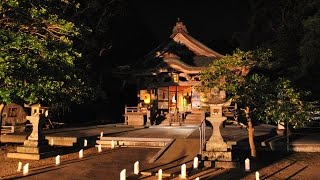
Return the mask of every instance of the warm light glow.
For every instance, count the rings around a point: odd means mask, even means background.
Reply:
[[[176,101],[175,94],[172,98],[172,103],[176,103]]]
[[[179,74],[173,73],[172,75],[173,81],[174,83],[178,83],[179,81]]]
[[[151,94],[145,94],[144,99],[144,103],[146,104],[150,104],[150,98],[151,100],[150,95]]]
[[[149,94],[147,90],[140,90],[140,100],[143,100],[145,104],[150,104],[151,99],[151,95]]]
[[[140,90],[139,94],[140,100],[144,100],[146,95],[147,94],[148,94],[147,90]]]

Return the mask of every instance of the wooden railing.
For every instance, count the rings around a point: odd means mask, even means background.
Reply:
[[[1,134],[14,133],[15,129],[14,126],[2,126],[1,129]]]
[[[129,112],[139,112],[140,111],[138,107],[129,107],[125,106],[125,114],[127,114]]]
[[[125,111],[123,117],[124,115],[125,120],[125,124],[128,124],[128,116],[131,114],[141,114],[146,115],[147,113],[147,108],[135,106],[129,107],[130,106],[125,106]]]

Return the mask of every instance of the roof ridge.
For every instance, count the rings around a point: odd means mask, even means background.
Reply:
[[[175,34],[174,35],[172,38],[173,40],[183,44],[187,46],[190,50],[191,49],[188,45],[188,44],[183,42],[183,41],[176,40],[175,38],[180,34],[186,38],[188,40],[194,45],[203,50],[209,53],[209,54],[213,54],[215,56],[213,57],[220,58],[224,56],[219,53],[213,50],[192,36],[188,33],[186,33],[183,31],[180,32],[178,32]]]

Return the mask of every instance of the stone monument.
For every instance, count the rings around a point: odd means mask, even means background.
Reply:
[[[42,132],[42,126],[44,122],[45,118],[44,114],[47,114],[47,112],[42,112],[46,110],[42,108],[41,108],[40,104],[35,106],[31,106],[31,116],[27,116],[26,119],[30,121],[32,124],[33,128],[31,133],[29,137],[24,142],[23,146],[17,147],[17,152],[15,153],[8,153],[6,157],[13,158],[37,160],[57,155],[56,154],[48,144],[48,140],[45,139],[45,137]]]
[[[213,125],[213,131],[212,135],[207,143],[206,142],[205,148],[202,152],[202,158],[204,161],[204,165],[209,167],[213,166],[215,167],[232,168],[237,167],[237,163],[232,160],[232,154],[231,150],[232,146],[227,144],[224,140],[220,132],[220,126],[227,118],[223,116],[223,107],[226,103],[226,95],[225,91],[221,91],[217,88],[213,88],[206,96],[206,100],[204,103],[208,104],[210,108],[210,117],[205,118]]]

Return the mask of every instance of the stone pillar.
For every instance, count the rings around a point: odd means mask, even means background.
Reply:
[[[212,135],[206,145],[206,151],[227,151],[228,146],[226,142],[224,141],[220,132],[220,127],[223,121],[226,120],[226,117],[214,118],[210,117],[206,119],[211,123],[213,127],[213,131]]]
[[[149,108],[147,111],[147,116],[146,114],[147,119],[146,122],[146,126],[151,126],[151,111]]]
[[[222,108],[223,104],[210,104],[210,117],[206,118],[212,124],[213,128],[213,130],[212,135],[206,145],[205,151],[202,152],[202,159],[204,160],[205,166],[209,167],[213,166],[213,162],[215,167],[231,168],[238,167],[237,163],[232,162],[232,154],[231,149],[224,140],[220,132],[220,127],[224,120],[228,119],[227,118],[222,116]]]
[[[227,151],[228,146],[225,141],[224,141],[220,132],[220,127],[224,120],[226,120],[226,117],[223,117],[222,114],[222,105],[220,104],[210,104],[210,117],[207,118],[207,120],[211,123],[213,127],[213,131],[212,135],[206,145],[206,151]]]
[[[281,121],[278,121],[278,128],[276,130],[277,134],[283,136],[285,133],[286,128],[285,127],[285,123]]]
[[[39,115],[35,115],[31,116],[27,116],[26,118],[31,122],[33,127],[32,131],[30,135],[26,141],[24,141],[24,146],[27,146],[38,147],[42,145],[48,145],[48,141],[45,138],[45,137],[42,132],[42,127],[44,123],[44,119],[42,117],[41,119]]]

